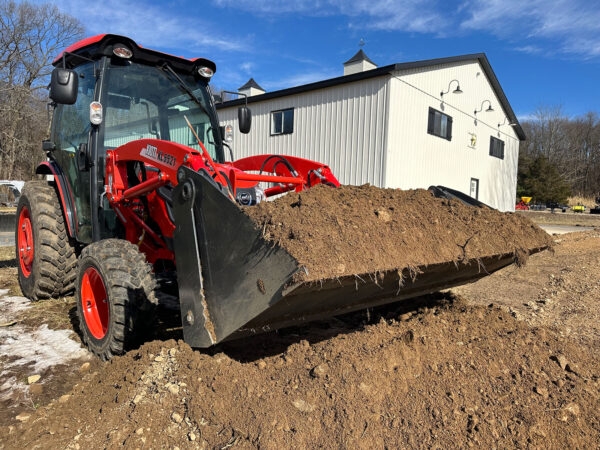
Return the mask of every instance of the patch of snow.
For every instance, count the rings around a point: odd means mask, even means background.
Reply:
[[[53,330],[48,328],[47,324],[43,324],[35,329],[18,324],[7,327],[0,327],[0,365],[2,369],[0,373],[0,401],[13,399],[21,393],[27,397],[29,386],[19,379],[19,373],[42,373],[47,369],[60,364],[65,364],[77,359],[90,359],[90,353],[69,337],[73,330]],[[27,309],[31,306],[31,302],[27,298],[18,296],[2,297],[9,292],[3,288],[0,292],[0,323],[9,323],[15,319],[18,313]]]
[[[11,360],[3,365],[7,368],[18,366],[30,366],[32,372],[39,373],[48,368],[56,365],[66,363],[74,359],[89,358],[89,353],[76,342],[70,339],[71,330],[53,330],[48,328],[46,323],[34,330],[30,330],[18,325],[8,328],[0,329],[0,358],[7,357]]]
[[[4,289],[0,291],[0,323],[7,322],[14,320],[15,315],[19,312],[25,310],[30,307],[31,301],[24,297],[19,296],[1,297],[9,291]]]
[[[29,390],[27,385],[25,383],[19,382],[15,376],[9,376],[0,386],[0,401],[14,399],[15,394],[21,393],[22,395],[27,396]],[[0,378],[6,373],[4,372],[0,373]]]

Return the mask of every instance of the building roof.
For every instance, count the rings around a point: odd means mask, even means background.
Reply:
[[[366,61],[370,62],[371,64],[376,65],[365,53],[361,48],[354,56],[347,61],[343,63],[344,66],[355,62]]]
[[[238,91],[246,89],[253,88],[258,89],[264,92],[265,90],[252,78],[250,78],[244,85],[239,88],[238,87]]]
[[[526,140],[526,136],[492,68],[484,52],[443,58],[393,64],[365,71],[307,84],[253,96],[246,98],[248,103],[258,102],[297,94],[376,77],[390,75],[392,72],[418,68],[425,68],[433,66],[473,60],[477,60],[481,66],[500,102],[502,107],[510,122],[516,124],[513,128],[520,140]],[[236,99],[225,102],[216,105],[217,109],[221,109],[245,104],[246,99]]]

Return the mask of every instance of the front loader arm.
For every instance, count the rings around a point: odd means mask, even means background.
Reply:
[[[153,263],[160,259],[175,260],[171,243],[177,224],[174,219],[172,202],[167,198],[181,182],[185,169],[201,173],[234,204],[237,192],[259,189],[258,184],[262,182],[273,183],[272,187],[264,189],[266,197],[294,190],[298,192],[320,183],[336,187],[340,185],[327,165],[296,157],[277,155],[262,155],[241,159],[231,163],[214,163],[204,148],[203,153],[178,143],[154,139],[142,139],[130,142],[106,153],[105,183],[107,199],[124,226],[127,240],[137,245],[146,255],[149,262]],[[134,166],[137,170],[133,177]]]
[[[265,195],[270,196],[293,190],[300,191],[320,183],[328,184],[334,187],[339,187],[340,183],[335,177],[328,166],[314,161],[297,157],[284,155],[258,155],[239,159],[229,165],[245,174],[240,176],[236,171],[237,179],[241,178],[278,183],[280,185],[265,189]],[[263,173],[274,174],[278,179],[270,175],[263,175]],[[258,175],[245,172],[258,171]]]

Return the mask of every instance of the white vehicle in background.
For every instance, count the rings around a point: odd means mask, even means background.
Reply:
[[[14,180],[0,180],[0,186],[7,186],[12,192],[14,196],[14,200],[12,201],[9,199],[7,194],[0,193],[0,206],[16,206],[18,202],[22,190],[25,183],[24,181]]]

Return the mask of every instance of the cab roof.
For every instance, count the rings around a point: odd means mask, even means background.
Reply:
[[[123,36],[111,34],[101,34],[81,40],[71,45],[64,50],[54,59],[53,64],[55,67],[61,65],[64,57],[65,66],[73,68],[77,66],[89,59],[96,60],[104,56],[111,56],[114,47],[124,46],[131,50],[133,54],[131,60],[136,61],[144,62],[149,64],[158,65],[168,62],[173,68],[185,71],[191,71],[200,66],[205,66],[210,68],[216,73],[216,67],[215,63],[207,59],[202,58],[188,59],[145,48],[137,44],[133,39]]]

